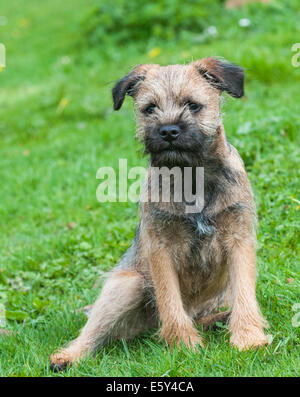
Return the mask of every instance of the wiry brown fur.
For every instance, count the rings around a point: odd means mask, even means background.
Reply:
[[[241,68],[221,62],[213,58],[206,58],[187,65],[174,65],[163,67],[156,65],[140,65],[127,76],[119,81],[113,90],[114,106],[116,110],[120,108],[127,93],[134,98],[138,120],[138,136],[145,146],[145,152],[150,154],[150,166],[204,167],[204,208],[197,214],[185,214],[183,202],[141,202],[140,207],[141,218],[134,241],[120,263],[110,275],[97,301],[93,306],[87,323],[76,340],[52,356],[52,368],[59,369],[81,358],[84,354],[94,351],[112,339],[132,337],[148,328],[161,324],[160,334],[170,345],[183,343],[193,348],[198,344],[204,346],[201,337],[194,326],[194,320],[206,326],[229,317],[230,342],[240,349],[246,349],[268,343],[263,331],[264,322],[256,299],[255,235],[254,231],[255,207],[250,186],[243,163],[234,147],[228,143],[221,120],[220,101],[221,93],[225,90],[234,97],[243,96],[243,73]],[[171,146],[159,138],[158,127],[170,124],[179,125],[182,133]],[[203,108],[193,115],[187,106],[191,102],[203,104]],[[149,172],[141,198],[148,196],[151,177]],[[151,104],[156,105],[153,114],[145,114],[145,108]],[[228,306],[230,310],[225,313],[217,311],[222,306]]]

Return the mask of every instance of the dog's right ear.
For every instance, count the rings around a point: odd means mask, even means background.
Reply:
[[[137,85],[137,83],[145,78],[144,76],[135,74],[136,73],[132,72],[130,74],[117,81],[117,82],[113,89],[112,88],[112,93],[114,106],[114,110],[119,110],[121,107],[124,101],[126,94],[133,96],[136,91]]]
[[[123,104],[126,94],[130,96],[134,96],[138,88],[138,83],[144,80],[148,69],[153,65],[142,64],[135,67],[133,71],[126,76],[119,80],[117,82],[113,88],[112,93],[114,106],[114,110],[119,110]]]

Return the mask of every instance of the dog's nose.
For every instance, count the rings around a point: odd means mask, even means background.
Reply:
[[[175,140],[179,136],[181,131],[179,126],[175,125],[164,125],[159,128],[159,134],[163,140],[171,142],[171,141]]]

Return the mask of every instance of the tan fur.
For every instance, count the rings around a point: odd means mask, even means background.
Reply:
[[[204,232],[195,252],[195,238],[189,219],[184,217],[183,204],[172,201],[168,203],[154,203],[141,201],[140,208],[141,219],[136,239],[118,266],[109,276],[98,299],[93,306],[87,323],[76,340],[51,357],[52,366],[59,369],[78,360],[85,354],[93,351],[113,339],[128,338],[160,324],[160,336],[170,344],[184,344],[192,348],[204,344],[194,325],[194,321],[202,323],[205,327],[229,317],[230,342],[241,350],[266,344],[267,339],[262,330],[265,324],[256,299],[255,234],[255,207],[251,189],[243,163],[234,147],[227,142],[221,118],[220,100],[221,92],[225,89],[233,95],[240,96],[236,88],[231,88],[221,63],[213,58],[208,58],[186,65],[175,65],[163,67],[156,65],[140,65],[117,85],[114,93],[115,109],[119,109],[124,99],[126,88],[135,83],[135,89],[129,93],[134,97],[138,124],[138,138],[144,142],[157,123],[164,124],[175,123],[178,118],[189,125],[197,125],[204,139],[211,138],[209,161],[216,164],[213,168],[205,157],[198,157],[208,171],[206,176],[209,186],[220,185],[220,193],[205,206],[205,216],[213,221],[214,233]],[[205,105],[201,111],[193,116],[186,108],[187,101],[193,101]],[[142,110],[150,103],[157,104],[155,116],[146,116]],[[148,196],[151,176],[148,172],[141,198]],[[218,312],[219,308],[226,305],[230,308],[227,312]],[[219,169],[225,169],[223,174]]]
[[[175,341],[179,346],[181,342],[189,346],[195,347],[196,344],[202,344],[201,339],[194,327],[191,319],[185,312],[181,296],[180,284],[177,276],[176,268],[170,256],[162,243],[156,239],[155,233],[148,229],[148,235],[144,237],[148,244],[143,244],[141,249],[146,249],[145,255],[148,259],[150,267],[150,271],[151,277],[155,291],[156,301],[162,326],[161,329],[161,337],[167,341],[170,345]]]
[[[143,281],[142,277],[135,271],[119,271],[111,274],[104,286],[99,297],[93,306],[89,316],[89,320],[81,332],[78,338],[71,343],[68,347],[61,350],[50,358],[53,365],[68,365],[81,358],[87,353],[92,352],[99,344],[103,344],[113,338],[123,337],[126,338],[131,337],[140,332],[146,327],[146,323],[135,324],[135,316],[142,299]],[[127,321],[123,324],[124,317],[132,317],[130,325]],[[132,312],[135,315],[131,316]]]

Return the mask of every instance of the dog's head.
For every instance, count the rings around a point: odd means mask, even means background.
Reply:
[[[115,110],[119,110],[127,94],[133,96],[138,114],[139,136],[145,145],[145,151],[151,155],[152,165],[159,166],[191,166],[199,163],[199,158],[203,158],[210,148],[218,135],[221,123],[220,98],[222,92],[226,91],[231,95],[238,98],[243,97],[244,74],[242,69],[238,66],[222,62],[215,58],[205,58],[186,65],[172,65],[164,67],[150,64],[137,66],[132,72],[117,82],[112,92]]]

